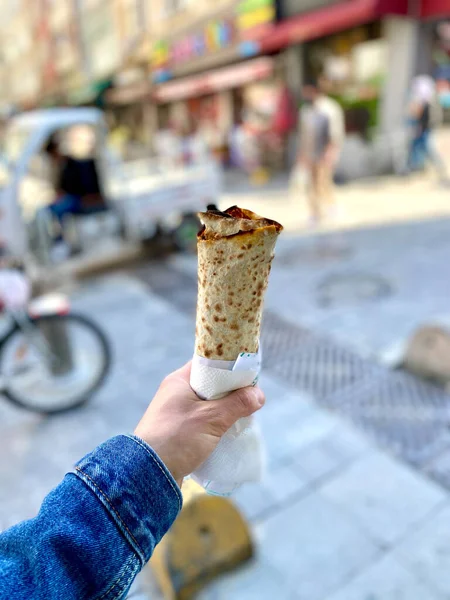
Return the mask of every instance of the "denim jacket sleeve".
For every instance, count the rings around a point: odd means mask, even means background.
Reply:
[[[108,440],[78,462],[73,473],[67,474],[62,482],[45,498],[39,513],[35,518],[18,524],[0,534],[0,598],[15,600],[116,600],[124,598],[136,575],[150,557],[154,548],[172,524],[181,508],[182,498],[179,488],[161,460],[145,442],[135,436],[121,435]]]

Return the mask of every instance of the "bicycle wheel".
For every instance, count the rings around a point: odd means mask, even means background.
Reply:
[[[43,316],[30,320],[27,328],[17,326],[7,335],[0,348],[0,371],[4,384],[3,393],[12,402],[24,408],[46,414],[61,412],[79,406],[87,401],[103,382],[110,368],[111,356],[108,341],[98,326],[85,317],[77,314]]]

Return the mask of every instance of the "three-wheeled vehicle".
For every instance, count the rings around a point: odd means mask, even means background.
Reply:
[[[63,239],[69,249],[84,254],[103,254],[113,247],[115,253],[119,244],[138,245],[161,235],[173,237],[175,244],[184,249],[191,246],[196,232],[195,212],[205,208],[206,204],[216,202],[221,188],[220,168],[213,162],[204,162],[186,167],[165,168],[154,158],[124,163],[108,148],[108,130],[103,112],[95,108],[53,108],[27,112],[12,118],[6,131],[2,163],[0,167],[0,245],[16,256],[29,259],[48,266],[63,258],[65,253],[54,253],[54,240],[58,238],[58,224],[46,207],[54,201],[56,191],[52,185],[46,149],[50,140],[57,138],[63,153],[82,163],[87,160],[94,162],[101,190],[94,205],[69,215],[63,225]]]

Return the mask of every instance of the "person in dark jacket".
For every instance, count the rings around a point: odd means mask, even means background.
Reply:
[[[50,160],[51,173],[56,196],[53,202],[49,205],[49,209],[62,225],[65,214],[83,214],[98,210],[104,206],[103,196],[95,162],[92,158],[86,159],[78,159],[63,155],[56,140],[52,137],[46,146],[45,151]]]

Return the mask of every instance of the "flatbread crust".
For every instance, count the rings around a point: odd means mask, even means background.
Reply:
[[[276,240],[283,228],[279,223],[262,217],[248,210],[233,206],[223,212],[209,211],[198,215],[204,226],[198,235],[198,291],[195,350],[197,354],[206,358],[220,360],[235,360],[241,352],[258,352],[264,294],[267,287]]]

